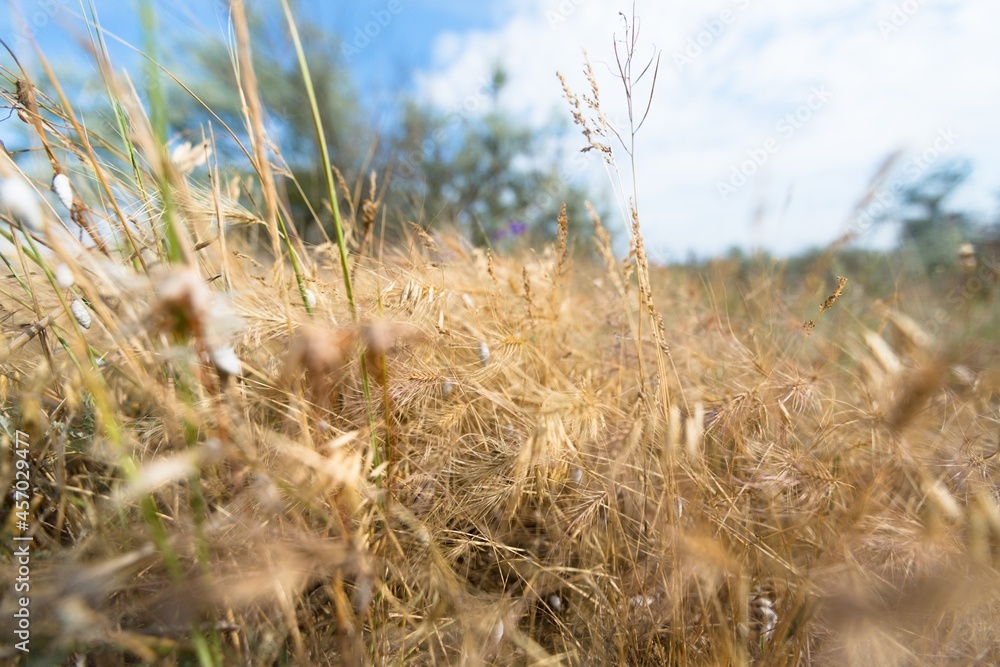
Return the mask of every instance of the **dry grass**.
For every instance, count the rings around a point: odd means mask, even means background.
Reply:
[[[283,203],[266,195],[264,212],[249,210],[211,161],[207,172],[163,165],[135,105],[124,104],[136,129],[132,143],[149,183],[166,184],[187,259],[167,262],[161,194],[144,189],[110,149],[100,160],[89,146],[112,146],[99,137],[29,120],[70,162],[81,218],[103,220],[107,256],[61,227],[57,208],[43,207],[44,229],[32,231],[2,280],[3,489],[13,486],[13,430],[26,431],[32,444],[32,656],[43,664],[276,664],[983,665],[1000,663],[1000,531],[996,355],[963,358],[968,319],[937,340],[906,315],[916,296],[892,308],[857,295],[831,275],[806,287],[787,286],[771,271],[741,284],[725,262],[703,277],[648,265],[634,208],[632,261],[620,264],[598,227],[600,266],[572,260],[562,218],[558,242],[536,253],[500,258],[418,229],[405,245],[370,252],[374,210],[362,207],[352,261],[354,313],[347,302],[341,263],[332,244],[309,250],[277,235]],[[13,658],[12,594],[0,606],[2,655]],[[4,496],[3,548],[17,535],[11,497]],[[86,300],[93,322],[83,329],[70,310],[74,299]],[[4,591],[11,592],[17,568],[7,561],[0,568]],[[46,115],[67,119],[70,107],[45,98]],[[269,251],[249,242],[257,228],[272,233]],[[3,152],[0,169],[13,179],[18,165]]]

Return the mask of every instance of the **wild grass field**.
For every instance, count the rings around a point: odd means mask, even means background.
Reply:
[[[993,265],[975,259],[935,278],[876,283],[846,272],[837,247],[819,255],[803,276],[787,277],[783,262],[712,261],[699,269],[652,265],[643,247],[641,210],[631,211],[630,253],[622,259],[595,212],[592,235],[575,239],[564,216],[551,244],[494,254],[453,233],[405,225],[380,205],[380,174],[349,184],[331,169],[326,200],[312,203],[318,217],[334,221],[335,238],[314,247],[300,241],[284,203],[280,155],[266,136],[240,2],[233,7],[251,173],[229,174],[208,149],[236,134],[168,150],[160,114],[109,68],[95,38],[95,66],[113,103],[120,137],[85,128],[43,56],[44,86],[20,69],[4,71],[4,95],[47,158],[51,172],[24,174],[17,157],[0,150],[5,267],[0,278],[0,431],[2,487],[0,654],[7,665],[162,665],[1000,665],[1000,421],[1000,361]],[[598,151],[603,137],[596,89],[569,102]],[[30,654],[19,650],[20,609],[30,600]],[[29,575],[22,570],[16,537],[30,537]],[[387,224],[402,228],[399,241],[384,240]]]

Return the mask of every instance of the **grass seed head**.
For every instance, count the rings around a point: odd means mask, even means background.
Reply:
[[[170,158],[180,173],[184,174],[188,174],[198,167],[206,164],[213,152],[210,144],[206,142],[201,143],[196,146],[189,142],[182,142],[175,147],[170,153]]]

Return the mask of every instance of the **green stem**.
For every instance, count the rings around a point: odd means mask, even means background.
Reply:
[[[298,32],[287,0],[281,0],[296,51],[311,109],[327,185],[334,221],[334,225],[345,286],[345,290],[353,321],[357,322],[358,316],[352,288],[347,250],[337,192],[320,112],[308,65]]]

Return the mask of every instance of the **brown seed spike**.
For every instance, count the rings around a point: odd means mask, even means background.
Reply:
[[[820,306],[817,319],[833,306],[837,299],[841,297],[848,280],[846,277],[837,276],[837,286],[835,290]],[[803,323],[803,330],[808,337],[816,327],[815,321],[807,321]]]
[[[530,320],[534,319],[533,312],[533,303],[530,279],[528,274],[527,267],[522,267],[522,278],[524,290],[524,296],[527,306],[528,319]]]
[[[838,284],[836,289],[824,302],[820,307],[819,315],[821,315],[832,307],[837,299],[841,296],[848,281],[847,278],[838,276],[837,279]]]
[[[567,204],[564,202],[557,220],[558,227],[557,232],[557,252],[558,261],[556,274],[558,278],[562,276],[566,269],[568,249],[569,221],[567,213]]]
[[[499,282],[495,271],[492,253],[487,249],[486,253],[487,263],[487,267],[488,273],[495,285],[499,286]]]

